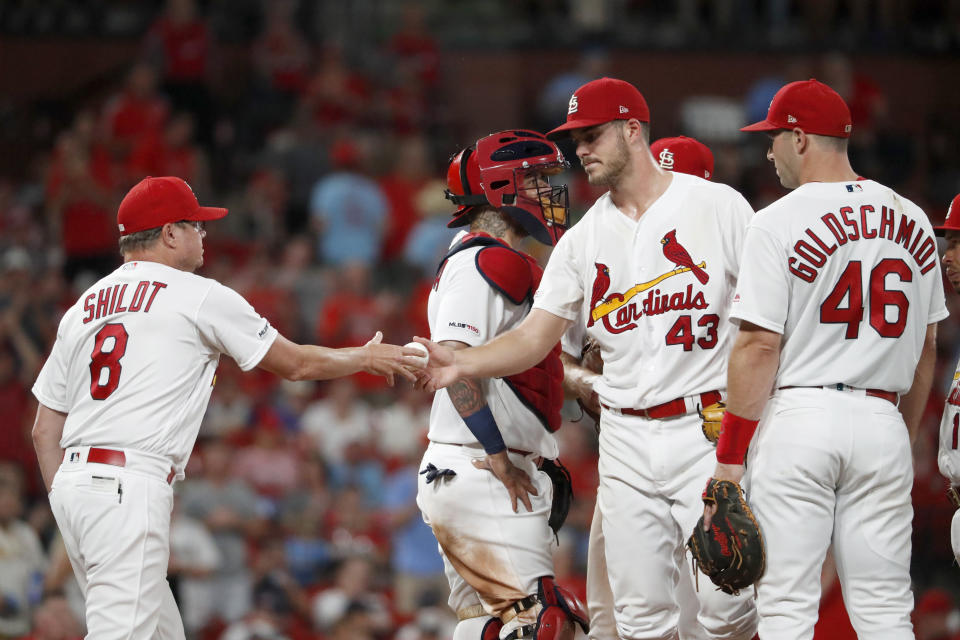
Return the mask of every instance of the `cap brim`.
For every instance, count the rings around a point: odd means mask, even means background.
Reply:
[[[225,217],[228,213],[228,209],[216,207],[199,207],[197,211],[194,215],[190,216],[190,220],[202,221],[215,220]]]
[[[609,118],[601,118],[597,119],[580,119],[567,122],[546,133],[546,137],[551,140],[556,140],[568,136],[570,131],[599,125],[613,121]]]
[[[936,237],[944,237],[947,231],[956,231],[960,232],[960,228],[948,226],[936,226],[932,228]]]
[[[761,121],[741,128],[740,131],[745,132],[767,132],[782,129],[782,127],[771,123],[766,120]]]

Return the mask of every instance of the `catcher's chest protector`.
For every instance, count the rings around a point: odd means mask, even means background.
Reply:
[[[532,304],[533,295],[538,287],[544,271],[531,256],[511,248],[499,240],[484,233],[472,233],[463,237],[460,243],[451,249],[442,260],[438,269],[438,281],[448,258],[468,248],[480,246],[475,258],[476,269],[492,288],[515,304]],[[538,364],[525,371],[503,378],[522,403],[535,414],[546,429],[552,432],[558,430],[562,421],[560,412],[563,402],[563,367],[560,357],[561,347],[558,342],[548,355]]]

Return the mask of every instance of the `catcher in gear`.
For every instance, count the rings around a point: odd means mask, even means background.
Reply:
[[[429,444],[422,461],[417,503],[439,542],[451,591],[449,603],[459,618],[454,640],[537,638],[544,640],[572,639],[577,623],[587,630],[586,610],[576,597],[553,581],[552,541],[564,518],[572,497],[568,472],[555,460],[559,451],[554,433],[561,425],[563,367],[558,343],[540,362],[525,370],[496,379],[467,378],[435,393],[430,419]],[[457,236],[441,263],[427,306],[432,339],[454,350],[480,344],[515,326],[526,316],[543,271],[532,257],[515,248],[527,236],[552,246],[567,227],[567,193],[565,185],[550,185],[550,178],[568,166],[556,145],[537,132],[508,129],[485,137],[455,155],[449,165],[447,198],[457,206],[449,227],[469,226],[469,232]]]

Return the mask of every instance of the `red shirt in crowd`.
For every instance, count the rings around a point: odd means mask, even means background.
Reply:
[[[182,23],[178,23],[165,17],[159,19],[151,29],[151,36],[159,41],[164,55],[165,66],[164,77],[166,81],[190,83],[203,81],[205,75],[209,57],[210,37],[206,24],[198,20]]]

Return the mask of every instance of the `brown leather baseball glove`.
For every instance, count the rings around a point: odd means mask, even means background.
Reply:
[[[693,557],[694,570],[702,571],[725,593],[737,595],[740,590],[755,583],[763,575],[765,568],[765,552],[760,528],[737,483],[710,478],[703,495],[704,504],[716,504],[717,510],[712,519],[710,529],[703,531],[703,517],[701,517],[687,543]]]
[[[725,402],[720,401],[697,410],[702,422],[702,430],[707,440],[714,444],[718,442],[720,433],[722,420],[726,407]]]

